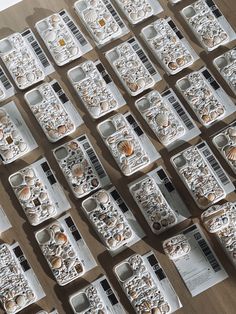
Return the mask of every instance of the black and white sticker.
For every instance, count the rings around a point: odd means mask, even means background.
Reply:
[[[176,190],[175,189],[175,188],[167,175],[163,168],[161,168],[157,170],[156,173],[160,179],[163,183],[168,192],[170,193]]]
[[[15,94],[15,90],[13,85],[10,80],[7,76],[5,72],[1,66],[0,67],[0,87],[2,90],[4,94],[4,97],[2,97],[2,100],[4,100],[14,95]]]
[[[20,264],[23,271],[24,272],[25,272],[31,269],[31,267],[28,262],[24,254],[19,245],[15,247],[14,246],[13,251]]]
[[[129,212],[129,208],[128,207],[121,196],[118,191],[114,188],[114,189],[110,191],[110,193],[112,197],[123,213],[124,215],[128,210]]]
[[[52,88],[59,98],[59,99],[64,106],[65,110],[67,111],[70,117],[73,121],[75,126],[78,127],[83,124],[83,120],[80,115],[66,94],[59,82],[55,80],[54,80],[50,82],[50,84]]]
[[[78,257],[82,263],[84,268],[84,272],[90,271],[92,269],[97,266],[97,264],[89,248],[74,221],[70,214],[66,214],[58,219],[59,222],[64,230],[64,231],[68,236],[70,240],[71,244],[74,248],[75,252],[76,252]]]
[[[41,165],[41,167],[45,174],[47,178],[51,185],[55,185],[53,184],[57,183],[57,181],[54,175],[53,174],[51,169],[47,161],[44,161]]]
[[[218,18],[222,16],[222,14],[219,9],[216,5],[212,0],[206,0],[206,3],[211,10],[213,14],[214,14],[216,18]]]
[[[67,103],[69,100],[67,96],[58,82],[55,82],[51,84],[52,87],[55,92],[61,101],[63,105],[64,104]]]
[[[120,27],[122,29],[126,27],[124,23],[114,7],[113,6],[108,0],[102,0],[109,11],[112,15],[115,20]]]
[[[97,69],[106,83],[108,88],[116,100],[117,102],[117,109],[121,107],[126,104],[126,102],[121,93],[120,90],[119,90],[106,69],[100,61],[101,60],[96,60],[95,63]]]
[[[148,256],[147,259],[149,263],[156,275],[159,281],[161,281],[166,278],[166,276],[162,268],[161,268],[159,263],[156,258],[154,254],[152,254]]]
[[[129,38],[128,43],[130,43],[132,47],[143,64],[146,68],[150,74],[151,76],[155,76],[157,73],[157,71],[144,51],[141,47],[137,40],[134,37],[130,39]]]
[[[110,180],[103,166],[98,157],[89,140],[87,137],[88,136],[83,135],[77,139],[81,144],[83,148],[94,168],[97,173],[98,176],[101,181],[101,185],[104,186],[108,185],[110,182]]]
[[[180,40],[184,38],[184,37],[176,25],[171,18],[168,22],[169,25],[173,30],[176,34],[177,36]]]
[[[185,109],[175,95],[170,89],[168,90],[161,95],[167,99],[167,100],[171,105],[175,111],[186,127],[188,131],[189,131],[195,128],[196,127]]]
[[[221,270],[221,266],[220,265],[216,259],[213,253],[213,252],[209,246],[206,241],[201,235],[198,231],[194,236],[198,243],[203,253],[207,259],[215,273]]]
[[[73,34],[80,46],[84,47],[88,45],[90,45],[88,41],[85,37],[82,32],[79,28],[75,23],[66,10],[63,10],[59,12],[59,14],[62,18],[63,20],[70,30],[72,34]]]
[[[27,41],[38,59],[44,70],[45,75],[48,75],[54,72],[55,70],[45,53],[40,45],[31,29],[28,29],[21,33],[21,34]]]
[[[72,235],[76,242],[80,240],[81,240],[82,237],[81,236],[71,216],[67,216],[69,217],[65,218],[65,221]]]
[[[212,152],[209,147],[205,142],[202,142],[196,146],[204,157],[208,164],[211,168],[223,186],[225,187],[233,185],[230,179]]]
[[[106,84],[108,84],[112,82],[112,80],[110,76],[106,70],[101,62],[97,62],[99,63],[96,63],[96,67],[99,72],[104,80],[105,80]]]
[[[104,280],[100,281],[100,286],[101,284],[102,288],[104,291],[112,306],[115,306],[118,302],[118,300],[111,287],[107,279],[102,279]]]
[[[1,67],[0,68],[0,80],[3,86],[6,91],[12,88],[13,88],[13,86],[10,81],[7,77],[5,73]]]
[[[215,91],[219,89],[220,87],[220,86],[213,77],[210,72],[206,69],[202,71],[202,73],[205,78],[211,86]]]

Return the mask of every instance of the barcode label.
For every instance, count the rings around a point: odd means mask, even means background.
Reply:
[[[153,269],[156,275],[159,280],[160,281],[166,278],[166,276],[164,272],[160,266],[154,254],[151,255],[147,257],[149,263]]]
[[[114,8],[109,1],[105,0],[103,0],[104,3],[109,11],[110,12],[117,23],[121,28],[125,27],[124,23],[123,22],[117,13]]]
[[[21,246],[18,246],[13,249],[15,255],[20,263],[21,266],[24,272],[28,271],[30,268],[31,270],[31,268],[22,251],[20,247]]]
[[[165,186],[169,193],[170,192],[171,192],[175,190],[175,189],[171,182],[166,174],[163,169],[161,169],[157,171],[157,174],[159,177],[163,182]]]
[[[211,10],[213,14],[214,14],[216,18],[219,18],[221,15],[222,17],[222,15],[218,8],[212,0],[206,0],[206,3]]]
[[[44,68],[46,68],[50,66],[49,60],[47,58],[41,47],[39,45],[35,38],[31,32],[31,35],[26,37],[27,40],[33,49],[37,56],[40,62]],[[23,35],[24,37],[24,34]]]
[[[110,84],[108,83],[112,82],[112,80],[102,64],[100,63],[96,65],[97,68],[99,72],[107,84]]]
[[[198,243],[203,253],[206,257],[211,266],[215,273],[221,270],[221,268],[215,257],[213,253],[209,247],[206,241],[201,237],[200,233],[198,233],[195,235],[194,236]],[[198,237],[195,237],[196,236]]]
[[[2,82],[3,86],[6,90],[10,90],[8,89],[12,88],[12,84],[10,82],[1,68],[0,69],[0,81]]]
[[[88,157],[95,169],[100,179],[106,177],[106,174],[104,169],[96,155],[90,144],[86,141],[87,142],[83,143],[83,146],[86,152]]]
[[[144,133],[140,127],[137,123],[133,116],[131,114],[127,116],[126,115],[126,119],[133,129],[135,133],[139,136],[143,135]]]
[[[82,46],[83,46],[87,45],[88,42],[87,41],[81,32],[78,27],[71,18],[70,18],[66,12],[66,11],[62,10],[64,11],[59,12],[59,13],[68,27],[75,37],[80,44]]]
[[[176,112],[187,128],[188,130],[192,130],[194,127],[194,125],[180,104],[173,95],[168,98],[168,102],[169,101]]]
[[[112,305],[113,306],[118,303],[118,301],[115,295],[112,290],[110,285],[106,279],[105,279],[100,282],[100,283],[107,296],[109,300]]]
[[[115,201],[116,203],[124,214],[126,212],[129,210],[127,206],[124,202],[117,190],[114,190],[110,192],[110,193],[112,197]]]
[[[148,59],[146,55],[137,42],[134,38],[133,38],[128,41],[128,44],[129,42],[132,46],[132,47],[136,53],[143,64],[151,75],[154,76],[157,72],[156,70]]]
[[[183,36],[182,34],[172,20],[168,21],[168,23],[173,30],[176,34],[180,40],[184,37]]]
[[[70,216],[66,218],[65,221],[67,225],[68,226],[71,233],[75,240],[78,241],[81,239],[81,236],[71,217]]]
[[[208,70],[204,70],[202,73],[203,75],[207,80],[214,90],[216,90],[220,88],[220,86],[215,80],[209,72]]]
[[[42,168],[47,178],[51,185],[56,184],[54,183],[58,183],[57,182],[47,162],[45,162],[41,164],[41,168]]]
[[[210,151],[206,148],[202,151],[202,152],[205,157],[211,166],[218,177],[224,186],[230,183],[230,182],[228,178],[222,168],[219,163]]]
[[[55,91],[62,103],[63,104],[64,104],[69,101],[69,100],[65,93],[62,89],[58,82],[54,82],[56,83],[52,84],[52,87],[54,91]]]

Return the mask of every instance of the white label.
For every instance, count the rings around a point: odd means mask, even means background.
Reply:
[[[178,259],[174,260],[175,265],[187,287],[192,296],[195,296],[206,290],[227,278],[228,276],[222,265],[220,263],[208,242],[202,232],[199,226],[195,224],[189,227],[182,232],[186,237],[191,247],[191,251],[186,255]]]
[[[196,146],[203,156],[205,160],[216,176],[223,187],[226,193],[228,194],[233,191],[234,191],[234,186],[230,179],[212,152],[209,147],[205,142],[201,142]]]
[[[92,48],[91,44],[88,41],[82,32],[79,28],[75,23],[66,10],[63,10],[59,12],[59,14],[62,18],[76,39],[83,53],[83,54],[91,50]]]
[[[139,58],[150,74],[151,76],[156,77],[157,77],[156,80],[158,81],[160,80],[160,76],[159,74],[150,60],[146,54],[143,49],[134,37],[133,37],[126,42],[130,43],[135,52]]]

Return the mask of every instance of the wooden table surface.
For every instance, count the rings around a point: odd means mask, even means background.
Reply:
[[[72,313],[68,301],[68,296],[95,279],[102,274],[106,274],[112,283],[128,313],[134,312],[121,289],[112,271],[112,267],[135,252],[143,254],[151,249],[154,250],[183,304],[183,308],[176,312],[180,314],[236,314],[236,277],[234,268],[217,243],[216,238],[207,236],[229,275],[228,279],[193,298],[190,295],[173,265],[163,253],[161,245],[161,241],[190,224],[197,221],[201,213],[194,203],[192,198],[180,181],[169,161],[171,156],[187,147],[188,144],[184,144],[170,153],[160,145],[150,130],[146,126],[134,106],[134,98],[129,97],[114,74],[104,56],[104,52],[121,42],[121,38],[99,50],[96,46],[90,53],[62,68],[56,67],[56,72],[49,77],[58,79],[84,119],[85,124],[78,128],[71,137],[73,138],[84,133],[88,134],[113,182],[127,202],[138,220],[142,225],[147,235],[143,240],[113,258],[109,254],[97,239],[92,229],[81,210],[81,201],[74,198],[53,157],[51,150],[59,145],[49,143],[43,133],[23,99],[23,93],[19,92],[12,98],[17,104],[18,108],[29,126],[37,142],[39,147],[25,157],[7,166],[0,166],[0,202],[5,210],[12,224],[13,228],[2,235],[2,240],[9,243],[18,240],[35,271],[47,296],[39,302],[21,312],[27,314],[32,314],[41,308],[49,311],[55,306],[60,313]],[[157,237],[152,233],[128,191],[127,184],[143,174],[138,173],[130,177],[123,177],[96,130],[96,124],[92,120],[81,103],[67,80],[66,73],[69,69],[87,59],[96,60],[98,57],[102,61],[121,90],[128,105],[123,107],[119,111],[124,112],[130,109],[139,120],[150,138],[162,155],[161,159],[147,168],[145,172],[156,168],[156,166],[164,163],[187,204],[192,215],[192,220],[190,219]],[[67,286],[61,287],[57,286],[45,259],[41,253],[34,237],[34,231],[40,228],[33,228],[27,221],[22,209],[12,191],[8,182],[8,176],[14,172],[34,162],[43,155],[47,158],[62,185],[71,204],[71,213],[81,232],[96,259],[99,266]],[[73,0],[23,0],[22,2],[0,13],[0,39],[14,32],[20,32],[29,26],[40,39],[34,27],[36,22],[64,8],[68,10],[77,23],[81,26],[78,18],[73,9]],[[160,16],[172,16],[181,27],[194,48],[200,55],[201,59],[194,64],[194,68],[198,69],[205,64],[223,85],[228,94],[233,97],[231,90],[224,83],[212,64],[213,59],[228,49],[225,47],[221,47],[208,54],[201,48],[178,13],[181,8],[192,2],[187,0],[173,7],[166,4],[166,0],[160,0],[165,10]],[[202,131],[201,138],[206,139],[209,144],[232,178],[233,173],[213,147],[209,139],[210,135],[235,119],[236,114],[234,114],[207,130],[199,125]],[[215,0],[235,30],[236,28],[236,0]],[[176,80],[189,73],[190,68],[173,77],[168,77],[157,63],[158,68],[164,79],[154,87],[161,92],[168,86],[173,87]],[[139,38],[140,29],[157,18],[153,17],[135,28],[129,25],[132,32]],[[226,200],[236,200],[236,196],[232,193]],[[200,137],[194,139],[191,143],[199,143]],[[227,48],[232,48],[236,42],[231,42]],[[67,137],[59,143],[61,144],[68,141]],[[191,110],[189,110],[192,117],[196,120]],[[82,28],[87,36],[88,33]],[[189,106],[184,102],[187,109]],[[154,62],[153,56],[149,54]],[[123,39],[129,38],[126,35]],[[48,52],[48,56],[52,60]]]

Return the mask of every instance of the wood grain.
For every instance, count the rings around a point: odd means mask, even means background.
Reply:
[[[169,161],[170,157],[187,146],[187,143],[169,153],[159,144],[151,131],[146,126],[139,114],[134,107],[134,98],[130,98],[124,90],[114,74],[104,56],[104,52],[119,43],[122,39],[119,39],[101,49],[96,48],[78,60],[62,68],[56,67],[57,72],[49,77],[59,79],[86,123],[73,134],[73,138],[84,133],[88,134],[114,184],[125,198],[147,234],[146,238],[117,256],[113,259],[97,239],[92,229],[81,210],[81,202],[73,197],[66,182],[54,160],[51,150],[59,145],[49,143],[43,133],[23,99],[23,93],[19,92],[13,98],[37,141],[39,148],[21,159],[8,166],[0,166],[0,201],[6,212],[12,224],[13,228],[2,235],[2,240],[10,243],[15,240],[19,241],[38,277],[46,293],[46,297],[35,305],[30,306],[21,313],[32,314],[41,308],[49,311],[55,306],[60,313],[72,313],[68,301],[69,295],[95,279],[101,274],[106,273],[116,290],[128,313],[134,312],[117,282],[112,271],[113,266],[135,252],[142,254],[150,250],[154,250],[183,304],[183,308],[179,310],[177,314],[236,314],[236,279],[235,270],[217,243],[215,238],[207,236],[221,261],[229,274],[229,278],[196,297],[192,298],[173,265],[163,253],[160,242],[185,226],[190,224],[191,220],[187,221],[158,237],[154,236],[133,200],[128,191],[127,184],[142,175],[141,171],[130,178],[123,177],[115,163],[99,137],[94,123],[84,108],[67,80],[66,73],[69,69],[87,59],[95,60],[100,58],[121,90],[127,102],[127,106],[120,108],[120,112],[131,110],[139,120],[150,138],[162,155],[162,159],[148,167],[145,172],[155,168],[156,166],[164,163],[187,204],[193,216],[193,221],[197,222],[201,212],[196,206],[191,197],[177,176]],[[49,268],[39,249],[33,234],[38,229],[30,226],[25,217],[22,210],[13,193],[8,182],[8,176],[19,169],[39,159],[42,155],[46,156],[63,187],[71,203],[71,213],[97,261],[99,266],[85,275],[84,277],[64,287],[57,286]],[[64,8],[68,10],[78,24],[84,29],[73,10],[73,1],[67,0],[24,0],[20,3],[0,13],[0,39],[14,32],[20,32],[29,27],[33,28],[36,37],[40,39],[34,27],[36,22]],[[217,56],[226,51],[227,47],[221,47],[209,54],[203,51],[179,14],[179,9],[192,2],[187,0],[173,7],[166,4],[166,0],[159,0],[165,9],[161,16],[172,16],[181,27],[194,48],[202,58],[192,67],[198,69],[205,64],[223,85],[226,91],[233,97],[232,93],[223,81],[212,65],[212,60]],[[201,127],[202,138],[206,139],[231,176],[232,172],[212,146],[209,137],[225,125],[231,122],[236,118],[236,113],[207,130]],[[236,0],[218,0],[217,4],[236,30]],[[168,86],[173,87],[177,79],[190,72],[190,68],[173,77],[168,77],[160,67],[156,64],[164,80],[156,85],[157,91],[162,91]],[[155,16],[147,21],[135,27],[130,26],[131,31],[139,38],[139,34],[142,27],[155,20]],[[226,199],[231,200],[236,200],[234,193]],[[197,143],[201,138],[196,138],[190,143]],[[235,43],[230,43],[227,48],[232,48]],[[60,142],[67,142],[68,138]],[[190,109],[190,114],[195,118]],[[154,62],[153,56],[149,54]]]

